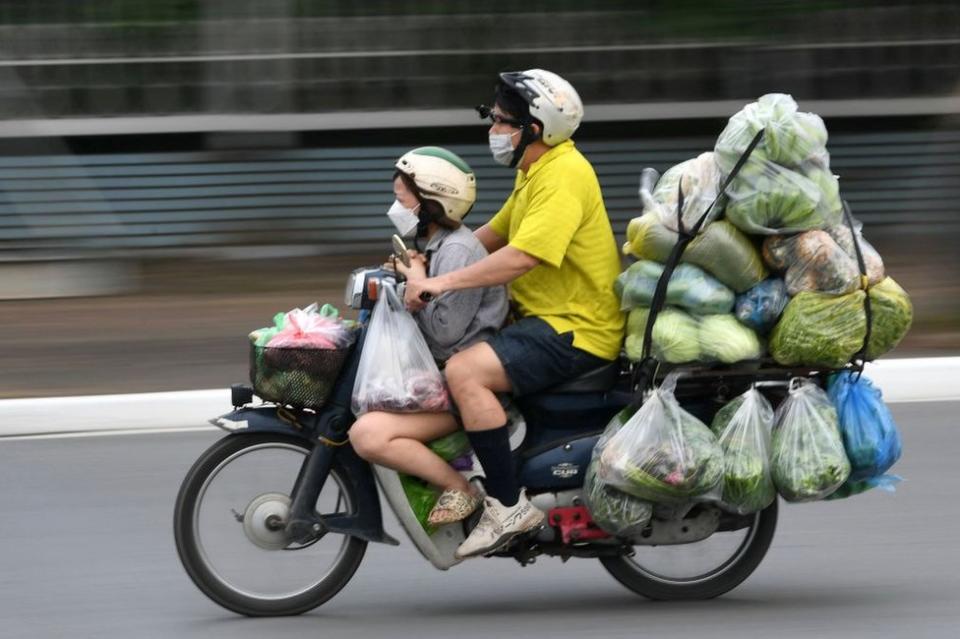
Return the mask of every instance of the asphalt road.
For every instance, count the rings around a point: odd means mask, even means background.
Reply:
[[[732,593],[713,601],[689,603],[651,603],[624,590],[593,560],[574,559],[565,564],[546,558],[525,569],[506,559],[475,560],[444,573],[432,569],[406,541],[400,548],[371,546],[354,580],[334,599],[310,614],[295,618],[246,620],[210,603],[187,578],[175,554],[171,525],[172,504],[181,479],[194,458],[217,437],[217,433],[165,434],[0,442],[0,637],[192,638],[315,637],[620,637],[884,637],[956,637],[960,631],[960,551],[957,546],[960,439],[955,424],[960,402],[895,405],[894,412],[904,434],[905,455],[895,470],[907,479],[894,495],[872,492],[843,502],[783,506],[777,537],[764,563],[752,577]],[[388,532],[401,536],[395,521],[387,520]]]

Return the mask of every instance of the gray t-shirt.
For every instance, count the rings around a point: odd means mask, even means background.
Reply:
[[[455,353],[462,350],[495,334],[502,326],[508,311],[507,291],[505,285],[446,292],[414,315],[434,356],[438,361],[446,361]],[[468,266],[486,257],[488,253],[480,242],[465,225],[455,230],[440,228],[429,241],[424,250],[429,260],[428,276],[433,277]]]

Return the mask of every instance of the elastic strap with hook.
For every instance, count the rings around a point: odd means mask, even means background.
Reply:
[[[844,217],[850,229],[856,258],[860,273],[860,287],[864,292],[864,306],[866,326],[865,335],[861,348],[850,360],[856,370],[856,381],[861,377],[863,371],[872,330],[872,306],[868,288],[869,284],[869,279],[862,250],[852,214],[848,203],[844,199],[843,204]]]

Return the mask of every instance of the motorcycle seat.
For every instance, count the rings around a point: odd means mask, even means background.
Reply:
[[[621,370],[619,361],[613,361],[608,364],[585,373],[575,378],[568,380],[542,392],[551,394],[562,393],[578,393],[605,392],[611,390],[616,384],[619,378]]]

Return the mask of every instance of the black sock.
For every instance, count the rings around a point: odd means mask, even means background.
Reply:
[[[481,464],[486,476],[484,483],[488,495],[497,499],[505,506],[513,506],[518,502],[520,489],[517,479],[514,464],[513,456],[510,450],[508,426],[480,431],[466,431],[467,436],[477,457]]]

